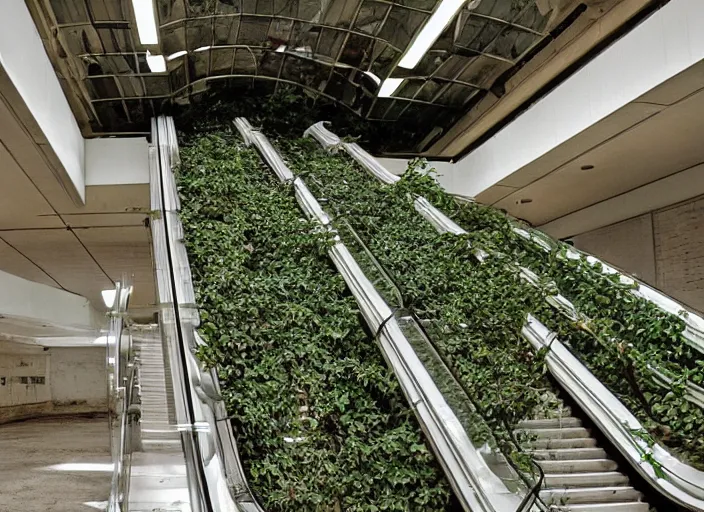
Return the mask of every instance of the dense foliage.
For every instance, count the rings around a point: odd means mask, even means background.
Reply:
[[[528,344],[519,335],[527,312],[536,313],[641,420],[655,438],[681,453],[682,457],[699,466],[704,462],[704,414],[683,397],[686,379],[701,383],[701,362],[682,338],[682,319],[668,315],[597,273],[598,269],[586,268],[565,260],[558,252],[547,255],[514,233],[510,221],[497,211],[477,205],[460,203],[445,193],[426,173],[408,172],[396,186],[383,185],[367,175],[346,156],[327,154],[308,140],[290,142],[280,141],[294,170],[304,176],[315,194],[326,199],[330,212],[355,226],[402,290],[406,300],[422,318],[431,320],[435,342],[477,401],[481,411],[499,437],[509,442],[511,427],[517,421],[548,407],[542,402],[552,395],[541,358],[533,355]],[[544,304],[543,293],[554,293],[554,287],[546,284],[541,292],[518,278],[514,260],[554,280],[564,294],[592,321],[578,326]],[[416,193],[425,196],[471,233],[465,236],[438,235],[415,211],[411,202]],[[677,379],[669,390],[654,385],[649,365],[655,365]],[[500,254],[479,265],[467,247],[468,242],[489,252]]]
[[[407,195],[428,177],[412,175],[393,186],[382,185],[356,167],[352,160],[343,156],[327,154],[311,141],[306,139],[289,142],[281,140],[279,144],[295,173],[300,174],[338,224],[343,220],[351,225],[396,282],[404,298],[404,304],[425,321],[437,349],[463,385],[504,451],[510,453],[516,452],[518,443],[513,434],[517,422],[527,417],[549,414],[558,405],[541,355],[535,355],[519,335],[529,306],[540,299],[539,291],[527,286],[516,273],[506,273],[501,263],[480,265],[466,248],[472,236],[439,235],[414,209]],[[345,240],[352,247],[354,240]]]
[[[426,446],[418,424],[374,341],[362,330],[355,302],[326,255],[330,238],[301,217],[290,185],[278,184],[253,150],[245,149],[229,132],[217,132],[187,137],[181,151],[182,164],[177,176],[187,246],[202,320],[201,333],[208,344],[199,356],[208,364],[218,367],[223,391],[251,488],[268,511],[443,511],[456,509],[454,498],[440,468]]]
[[[507,255],[553,282],[548,287],[558,290],[575,305],[580,313],[589,319],[587,326],[580,323],[579,327],[545,305],[538,306],[539,318],[559,334],[572,350],[602,382],[624,402],[656,439],[664,443],[682,458],[697,467],[704,469],[704,412],[685,398],[686,381],[700,385],[704,380],[704,357],[688,344],[683,334],[685,326],[683,318],[666,313],[650,302],[631,293],[631,287],[620,282],[617,276],[604,274],[599,264],[593,266],[582,260],[573,260],[566,257],[568,246],[551,240],[552,251],[547,253],[537,245],[514,232],[515,224],[498,211],[476,204],[463,204],[447,199],[447,195],[432,184],[421,191],[444,203],[443,210],[464,228],[478,234],[484,241],[484,246]],[[655,367],[673,380],[669,387],[657,386],[652,371]]]

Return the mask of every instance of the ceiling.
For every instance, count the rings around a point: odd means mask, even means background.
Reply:
[[[114,287],[114,282],[126,277],[133,281],[135,289],[131,304],[132,313],[138,317],[150,317],[155,304],[150,235],[147,221],[149,209],[149,184],[132,185],[86,186],[86,206],[77,207],[58,181],[44,155],[16,113],[18,103],[8,104],[4,88],[0,90],[0,213],[0,270],[36,282],[71,292],[87,298],[98,311],[105,311],[101,295],[102,290]]]
[[[139,44],[130,0],[26,0],[85,137],[109,133],[140,134],[148,132],[148,119],[170,103],[188,103],[191,97],[208,89],[211,84],[252,85],[254,89],[274,94],[281,83],[297,85],[314,98],[331,100],[354,115],[383,124],[401,122],[415,135],[396,144],[399,151],[413,153],[424,150],[478,106],[484,111],[487,97],[496,103],[512,87],[518,72],[539,56],[555,53],[555,43],[567,38],[572,41],[619,2],[615,0],[469,0],[413,71],[395,66],[440,1],[436,0],[155,0],[159,29],[159,46],[147,47]],[[623,0],[631,6],[608,31],[602,27],[603,38],[645,6],[654,3],[649,0]],[[393,98],[377,98],[378,83],[388,77],[405,79]],[[145,51],[167,56],[167,72],[150,73]],[[559,62],[558,71],[566,68],[601,40],[588,38],[580,51]],[[534,94],[549,77],[530,85]],[[521,106],[513,101],[512,110]]]
[[[704,162],[704,146],[701,142],[701,128],[704,115],[704,61],[662,84],[506,178],[477,196],[479,201],[496,206],[537,226],[554,226],[561,235],[579,234],[560,220],[614,197],[637,191],[640,187],[649,186],[648,198],[658,194],[652,186],[662,183],[669,189],[660,193],[683,200],[702,193],[691,179],[678,184],[679,190],[671,191],[672,183],[664,178],[692,169]]]

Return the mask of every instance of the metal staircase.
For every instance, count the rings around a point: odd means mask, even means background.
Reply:
[[[130,483],[129,508],[130,512],[144,512],[156,510],[174,512],[191,512],[186,466],[179,433],[173,412],[174,404],[160,330],[157,326],[144,327],[140,334],[134,335],[134,344],[139,360],[138,372],[140,389],[141,415],[140,425],[142,450],[133,453]]]
[[[597,442],[596,438],[591,435],[590,429],[584,427],[580,419],[571,415],[570,407],[560,407],[543,417],[520,422],[515,433],[519,438],[524,439],[523,448],[532,455],[534,460],[544,471],[544,484],[540,494],[541,500],[553,511],[588,512],[647,512],[651,507],[643,500],[642,494],[631,486],[627,476],[618,471],[618,465]]]

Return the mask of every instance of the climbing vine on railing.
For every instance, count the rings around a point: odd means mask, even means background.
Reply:
[[[382,185],[343,155],[328,155],[311,141],[281,142],[292,166],[306,177],[317,195],[328,199],[332,213],[349,221],[367,238],[376,255],[391,272],[411,305],[419,315],[431,320],[439,346],[450,358],[468,388],[475,391],[485,417],[490,421],[497,437],[508,439],[512,424],[532,413],[551,386],[543,377],[545,369],[518,334],[528,312],[537,313],[610,389],[620,397],[657,438],[694,465],[704,462],[703,412],[684,397],[685,377],[701,383],[701,363],[682,338],[682,320],[667,314],[620,288],[612,289],[612,283],[589,269],[573,268],[558,254],[543,253],[514,232],[512,222],[498,211],[475,204],[462,204],[444,192],[427,172],[423,163],[417,161],[396,185]],[[412,199],[421,194],[470,232],[468,236],[437,235],[413,208]],[[591,321],[579,327],[545,305],[544,295],[558,289]],[[520,280],[515,262],[538,271],[546,278],[540,291]],[[652,365],[665,371],[675,381],[667,390],[653,381]],[[479,266],[467,244],[494,254]],[[513,382],[526,385],[520,392],[512,393]]]
[[[539,299],[540,292],[527,286],[516,273],[505,273],[500,263],[480,265],[467,248],[472,236],[439,235],[414,209],[409,197],[415,186],[415,180],[424,181],[423,176],[411,177],[393,186],[382,185],[361,171],[345,156],[327,154],[310,140],[279,140],[278,144],[295,173],[302,175],[314,193],[337,222],[344,220],[352,225],[393,278],[404,296],[404,304],[424,320],[436,346],[473,399],[478,411],[489,425],[501,448],[509,454],[517,450],[514,428],[520,420],[538,414],[550,414],[557,402],[548,379],[542,354],[535,355],[519,337],[530,304]]]
[[[218,367],[222,390],[251,486],[267,511],[453,511],[457,506],[449,486],[431,452],[391,370],[387,367],[377,346],[362,329],[356,304],[326,255],[330,238],[301,216],[290,186],[279,184],[254,151],[246,148],[226,130],[188,136],[181,152],[182,163],[177,176],[186,240],[202,322],[200,331],[207,344],[199,356],[209,365]]]

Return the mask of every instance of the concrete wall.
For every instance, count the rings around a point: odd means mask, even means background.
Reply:
[[[41,347],[0,340],[0,423],[40,416],[56,414],[69,414],[91,412],[107,412],[107,378],[105,360],[106,347],[54,348],[46,349]]]
[[[572,237],[575,247],[595,255],[656,287],[694,310],[704,313],[704,195],[692,200],[645,214],[622,222]]]
[[[40,347],[14,347],[9,343],[0,341],[0,411],[3,407],[46,402],[51,400],[51,396],[49,376],[49,360],[44,350]],[[36,377],[44,379],[44,383],[35,382]],[[22,381],[27,378],[27,382]]]
[[[66,405],[76,402],[90,406],[107,407],[106,347],[78,347],[76,348],[53,348],[49,349],[52,401],[57,405]]]

